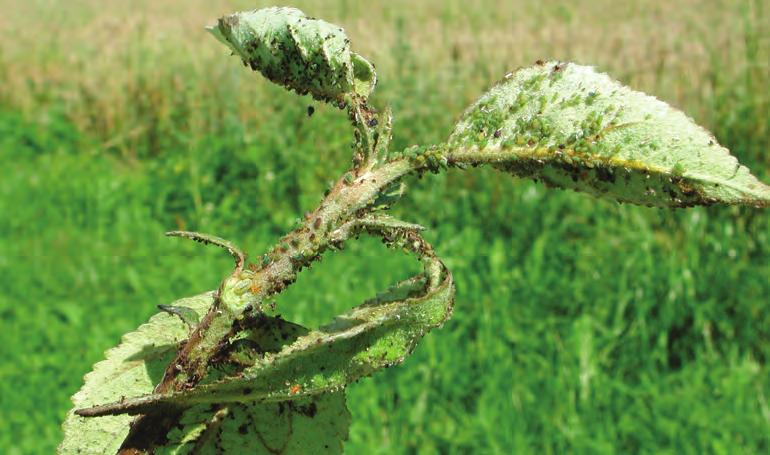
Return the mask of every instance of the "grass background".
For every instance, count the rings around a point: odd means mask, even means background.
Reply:
[[[155,313],[155,305],[213,288],[229,270],[229,259],[218,251],[162,237],[164,230],[180,228],[216,233],[258,255],[284,233],[301,213],[314,207],[327,184],[347,167],[351,131],[340,111],[285,92],[246,70],[201,28],[223,13],[267,5],[265,1],[0,1],[0,294],[0,446],[3,453],[51,453],[61,437],[59,425],[83,376],[121,336]],[[430,227],[426,235],[454,273],[458,287],[456,312],[443,329],[430,333],[407,363],[349,387],[349,406],[354,418],[347,453],[767,453],[770,449],[770,298],[770,218],[767,212],[730,207],[670,211],[620,205],[484,171],[454,172],[410,182],[410,194],[396,209],[398,216]],[[510,69],[553,58],[594,65],[635,88],[652,93],[691,114],[761,178],[770,182],[770,6],[760,0],[520,1],[294,1],[293,5],[345,27],[356,50],[377,64],[380,80],[374,104],[394,107],[396,147],[445,138],[463,108]],[[316,325],[416,270],[415,265],[371,240],[362,240],[340,253],[330,254],[278,299],[285,318]],[[311,119],[305,113],[309,103],[318,109]]]

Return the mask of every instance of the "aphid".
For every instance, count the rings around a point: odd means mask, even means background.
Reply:
[[[589,106],[592,105],[598,96],[598,92],[592,91],[593,92],[589,92],[589,93],[585,99],[585,104]]]
[[[497,129],[494,133],[493,136],[496,138],[500,138],[501,134],[501,129]]]
[[[370,127],[374,127],[378,125],[378,120],[375,118],[371,118],[367,123],[368,126]]]
[[[237,295],[241,295],[246,292],[247,288],[248,290],[250,285],[250,280],[242,280],[235,284],[233,288],[233,292]]]
[[[308,105],[307,110],[307,116],[310,117],[314,114],[315,110],[314,106],[310,105]]]
[[[321,227],[322,221],[320,217],[319,217],[315,219],[313,223],[313,229],[317,230],[318,229]]]
[[[249,268],[247,269],[242,271],[241,273],[241,277],[245,279],[253,279],[255,276],[255,272]]]

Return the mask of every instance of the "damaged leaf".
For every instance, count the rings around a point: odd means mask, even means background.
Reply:
[[[517,176],[539,179],[552,186],[576,190],[624,202],[661,207],[681,207],[719,203],[767,207],[770,203],[770,187],[759,181],[705,130],[684,114],[655,98],[630,89],[589,67],[569,63],[547,62],[512,73],[478,100],[462,117],[449,138],[447,157],[450,163],[460,165],[488,164]]]
[[[343,101],[346,95],[355,94],[366,99],[376,84],[376,75],[373,64],[350,50],[350,42],[342,28],[324,21],[306,16],[301,10],[288,7],[271,7],[252,11],[240,12],[220,18],[216,24],[207,29],[243,60],[244,64],[259,72],[272,81],[302,94],[310,93],[314,98],[325,101]]]
[[[211,454],[220,453],[295,454],[311,453],[330,454],[342,453],[342,442],[347,439],[350,416],[346,408],[344,391],[277,403],[257,403],[246,400],[238,403],[195,406],[183,413],[180,422],[167,436],[167,441],[156,453],[184,454],[188,453]],[[115,453],[128,433],[132,417],[127,415],[88,418],[75,415],[74,410],[92,405],[121,400],[151,392],[162,376],[167,364],[173,359],[179,345],[187,337],[188,327],[175,316],[164,312],[156,315],[135,331],[125,335],[120,345],[108,351],[105,360],[96,364],[92,372],[86,375],[84,387],[72,397],[75,408],[68,414],[63,426],[65,437],[57,451],[62,454],[96,454]],[[256,351],[254,355],[263,356],[265,352],[278,351],[284,343],[289,342],[308,331],[283,320],[264,316],[264,322],[252,341]],[[213,303],[213,292],[176,301],[172,307],[183,307],[204,315]],[[276,331],[293,335],[287,340],[275,335]]]
[[[426,279],[418,277],[399,283],[384,294],[336,318],[332,323],[310,332],[284,347],[281,351],[257,360],[254,366],[245,369],[241,374],[183,391],[161,394],[150,394],[81,410],[84,415],[134,414],[156,412],[165,408],[186,408],[202,404],[216,404],[255,401],[273,403],[337,392],[353,381],[371,374],[379,369],[400,363],[408,356],[425,333],[443,323],[451,313],[455,287],[448,271],[435,288],[425,292]]]

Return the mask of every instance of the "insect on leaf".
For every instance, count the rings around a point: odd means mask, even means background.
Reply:
[[[276,403],[233,403],[218,406],[198,405],[186,411],[180,425],[169,433],[167,444],[154,452],[157,454],[277,454],[286,455],[323,454],[339,454],[343,452],[342,442],[347,439],[350,416],[345,403],[345,391],[305,399]]]
[[[448,140],[448,161],[458,165],[488,164],[517,176],[539,179],[552,186],[576,190],[625,202],[657,207],[682,207],[717,203],[740,204],[762,207],[770,206],[770,187],[759,181],[705,130],[684,114],[655,98],[630,89],[589,67],[569,63],[547,62],[512,73],[483,96],[465,112]]]
[[[246,400],[238,403],[193,406],[184,413],[178,425],[168,434],[166,444],[157,448],[156,453],[182,454],[186,453],[215,454],[224,450],[228,453],[285,454],[319,453],[324,454],[341,453],[343,440],[347,439],[350,416],[346,408],[344,391],[277,403],[257,403]],[[105,360],[97,363],[85,379],[85,384],[72,398],[75,408],[68,414],[63,426],[65,437],[58,450],[61,454],[94,454],[115,453],[128,433],[132,417],[127,415],[92,417],[80,417],[73,412],[77,409],[149,393],[160,380],[167,365],[174,357],[180,342],[186,339],[189,331],[187,326],[174,315],[164,312],[156,315],[135,331],[125,335],[120,345],[108,351]],[[174,302],[174,307],[184,307],[204,315],[213,303],[213,292]],[[292,341],[279,336],[271,336],[272,329],[259,333],[255,340],[264,351],[277,351],[284,343]],[[308,330],[282,320],[265,316],[273,328],[299,336]]]
[[[270,80],[302,94],[309,93],[317,99],[327,101],[342,101],[347,94],[355,94],[364,98],[368,97],[376,84],[376,75],[373,64],[350,50],[350,42],[342,28],[324,21],[306,16],[301,10],[287,7],[271,7],[258,10],[235,13],[219,19],[217,24],[207,29],[242,59],[244,64],[260,72]]]
[[[183,391],[163,394],[150,394],[124,400],[118,400],[86,410],[90,415],[125,414],[144,413],[167,407],[189,408],[207,404],[237,403],[250,400],[263,402],[268,406],[288,400],[305,399],[337,392],[353,381],[369,375],[380,369],[400,363],[409,355],[426,332],[442,324],[451,314],[455,287],[448,272],[436,288],[423,294],[425,283],[421,276],[400,283],[385,293],[336,318],[333,322],[298,338],[273,355],[267,356],[238,375]]]

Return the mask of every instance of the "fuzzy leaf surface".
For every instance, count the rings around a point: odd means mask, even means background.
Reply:
[[[324,21],[306,16],[301,10],[288,7],[270,7],[258,10],[239,12],[220,18],[217,23],[209,29],[216,37],[230,48],[246,65],[259,72],[272,81],[302,94],[309,93],[317,99],[327,101],[341,101],[346,94],[354,93],[364,98],[368,97],[376,84],[376,74],[372,64],[350,50],[350,42],[342,28]]]
[[[548,62],[514,72],[485,94],[465,112],[447,141],[449,162],[462,166],[488,164],[517,176],[539,179],[552,186],[580,191],[624,202],[659,207],[681,207],[719,203],[767,207],[770,203],[770,188],[758,180],[709,133],[684,114],[655,98],[633,90],[588,67],[569,63]]]
[[[157,448],[156,453],[171,454],[199,453],[204,454],[226,453],[289,454],[315,453],[328,454],[341,453],[343,440],[347,439],[350,416],[346,408],[344,391],[279,403],[257,403],[249,400],[225,405],[216,403],[192,407],[185,411],[179,424],[168,435],[166,445]],[[175,356],[179,343],[188,337],[189,327],[173,314],[159,313],[136,330],[125,335],[119,345],[106,353],[106,360],[99,362],[85,378],[85,384],[72,398],[75,408],[68,414],[63,426],[65,437],[58,450],[63,454],[94,454],[115,453],[128,432],[132,416],[114,415],[98,417],[81,417],[73,413],[77,409],[149,393],[162,376],[166,366]],[[249,343],[261,353],[280,350],[282,345],[307,333],[307,329],[276,318],[265,316],[260,329],[255,331]],[[208,293],[174,302],[174,306],[183,306],[204,315],[213,303],[213,293]]]
[[[403,362],[427,331],[442,324],[451,314],[455,287],[448,272],[434,290],[424,291],[425,281],[421,276],[401,282],[382,295],[338,317],[331,323],[297,338],[278,352],[264,357],[238,375],[183,391],[159,394],[151,394],[94,407],[92,411],[98,415],[155,412],[166,407],[186,408],[201,405],[258,401],[268,404],[308,398],[340,391],[348,384],[380,369]]]

